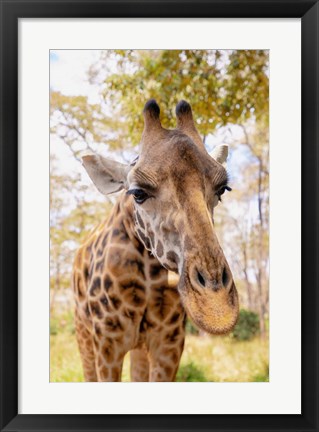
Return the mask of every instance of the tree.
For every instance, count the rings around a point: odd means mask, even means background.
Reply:
[[[80,143],[86,148],[94,149],[93,143],[104,143],[111,148],[131,147],[139,143],[143,126],[142,109],[147,99],[156,98],[161,106],[163,124],[168,127],[176,127],[174,108],[179,100],[184,98],[190,102],[197,119],[197,126],[204,139],[209,133],[213,133],[217,128],[229,124],[244,124],[251,118],[268,123],[269,96],[268,91],[268,51],[262,50],[139,50],[106,50],[102,52],[100,60],[90,68],[89,74],[90,80],[99,83],[101,90],[101,101],[99,105],[89,103],[86,97],[78,96],[64,96],[57,92],[52,92],[51,96],[52,130],[59,135],[77,156],[78,152],[73,146]],[[110,70],[109,64],[117,64],[116,72]]]
[[[245,150],[245,157],[241,164],[234,189],[231,193],[231,200],[225,200],[225,206],[220,206],[216,212],[216,225],[231,262],[231,267],[236,270],[236,276],[240,275],[240,284],[244,289],[244,294],[241,290],[241,303],[248,308],[259,313],[260,321],[260,329],[262,337],[266,332],[265,320],[269,310],[268,279],[269,255],[269,161],[268,128],[264,122],[260,121],[243,127],[243,136],[238,140],[233,140],[233,146]]]

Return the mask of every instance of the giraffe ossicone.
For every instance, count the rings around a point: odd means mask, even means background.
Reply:
[[[238,297],[232,274],[216,235],[213,223],[213,213],[223,192],[229,190],[227,173],[223,165],[228,155],[228,146],[218,147],[209,155],[195,126],[190,105],[183,100],[176,106],[177,128],[173,130],[163,128],[160,121],[160,110],[155,100],[146,102],[144,110],[144,126],[139,157],[132,164],[123,164],[95,155],[83,156],[83,166],[99,191],[106,195],[122,190],[109,218],[98,226],[77,252],[74,266],[73,281],[76,304],[75,314],[76,332],[86,381],[120,381],[124,355],[131,350],[131,380],[136,381],[174,381],[184,344],[186,313],[198,327],[211,334],[222,334],[231,330],[235,324],[238,316]],[[171,272],[176,273],[175,282]]]

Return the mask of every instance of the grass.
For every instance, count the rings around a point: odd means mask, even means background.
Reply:
[[[222,382],[269,382],[268,346],[268,340],[256,338],[250,341],[237,342],[229,337],[211,336],[201,336],[187,335],[180,366],[177,376],[177,381],[188,382],[201,382],[205,381]],[[65,314],[51,319],[50,332],[50,382],[83,382],[83,377],[81,361],[76,341],[71,314]],[[122,381],[130,381],[129,370],[129,354],[124,361]]]

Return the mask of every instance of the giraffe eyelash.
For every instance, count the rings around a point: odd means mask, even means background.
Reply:
[[[133,197],[136,203],[139,204],[143,204],[146,200],[150,198],[150,196],[147,192],[142,189],[136,188],[129,190],[125,193],[128,195],[133,195]]]
[[[232,192],[232,188],[230,187],[226,184],[227,185],[225,185],[220,188],[219,189],[216,193],[217,197],[218,195],[218,199],[221,203],[222,202],[222,198],[221,197],[224,193],[226,190],[230,192],[231,190]]]

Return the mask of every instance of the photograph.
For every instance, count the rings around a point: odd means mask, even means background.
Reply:
[[[269,174],[269,90],[270,62],[268,49],[149,49],[50,49],[50,316],[50,383],[98,382],[269,382]]]
[[[158,0],[4,1],[1,8],[0,153],[1,166],[0,331],[0,431],[88,432],[114,431],[319,432],[318,399],[318,220],[319,174],[318,152],[319,0],[162,1]]]

